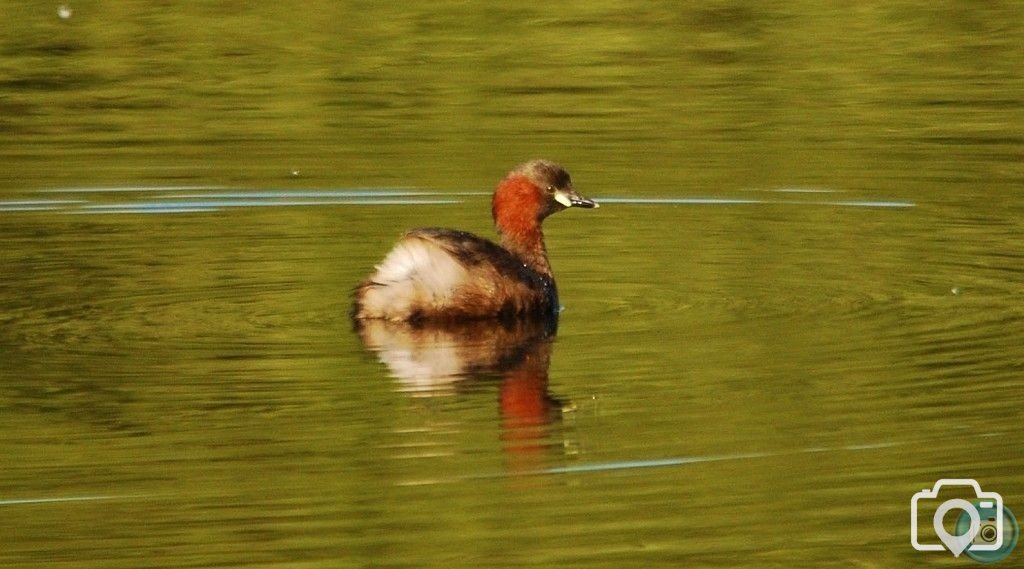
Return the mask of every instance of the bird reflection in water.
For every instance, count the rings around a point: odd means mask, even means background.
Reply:
[[[557,327],[557,318],[549,319],[478,320],[474,321],[413,323],[378,320],[356,321],[356,327],[365,347],[376,355],[400,384],[402,390],[416,396],[432,396],[455,393],[461,389],[489,381],[497,381],[503,450],[510,459],[509,469],[520,472],[535,469],[550,447],[551,427],[559,422],[568,405],[552,396],[548,390],[548,373],[553,342]]]

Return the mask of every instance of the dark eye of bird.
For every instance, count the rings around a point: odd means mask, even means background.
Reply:
[[[550,185],[546,187],[545,190],[550,193],[554,192],[554,187]]]

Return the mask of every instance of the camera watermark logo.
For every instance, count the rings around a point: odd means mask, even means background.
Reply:
[[[931,490],[925,489],[913,495],[911,502],[911,543],[917,551],[950,551],[956,558],[966,551],[967,557],[985,563],[1003,560],[1016,546],[1019,530],[1013,515],[1005,508],[1001,494],[983,491],[977,481],[972,479],[939,479]],[[973,501],[961,498],[952,498],[941,503],[935,511],[931,525],[936,538],[942,543],[927,543],[919,537],[919,505],[938,498],[940,490],[945,487],[966,487],[973,490]],[[945,529],[944,517],[952,510],[961,511],[952,533]]]

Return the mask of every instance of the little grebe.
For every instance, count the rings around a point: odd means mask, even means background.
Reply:
[[[492,216],[501,240],[501,246],[470,233],[449,229],[425,228],[408,231],[371,275],[356,287],[353,317],[358,320],[377,319],[414,322],[523,317],[528,316],[553,317],[559,309],[556,287],[546,250],[541,224],[547,216],[570,207],[597,208],[597,203],[578,194],[573,188],[569,174],[560,165],[544,160],[532,160],[512,170],[495,190],[492,201]]]

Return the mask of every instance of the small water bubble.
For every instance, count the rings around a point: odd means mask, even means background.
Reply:
[[[959,295],[961,292],[961,288],[957,287],[953,287],[950,292],[954,295]]]
[[[57,12],[58,17],[62,19],[68,19],[72,16],[73,12],[71,8],[67,5],[59,5]]]
[[[300,170],[296,169],[292,169],[294,170],[291,170],[291,175],[294,176],[299,176],[300,174]]]

